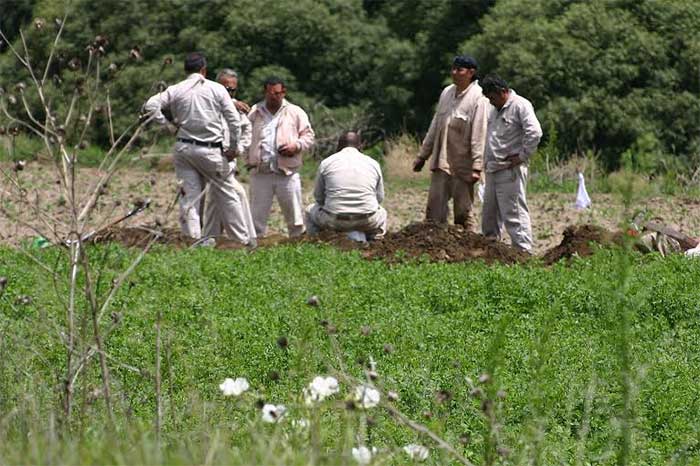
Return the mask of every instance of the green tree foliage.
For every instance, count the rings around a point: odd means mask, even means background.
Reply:
[[[0,0],[0,28],[8,39],[10,41],[14,40],[18,34],[20,27],[28,22],[32,17],[32,11],[36,0]],[[6,49],[7,44],[0,42],[0,53]]]
[[[459,53],[469,53],[469,50],[460,48],[460,44],[479,31],[479,20],[495,2],[494,0],[365,0],[365,7],[371,17],[383,18],[393,33],[402,39],[414,41],[416,49],[416,70],[412,77],[412,86],[415,91],[411,93],[410,106],[404,113],[402,119],[402,126],[409,129],[417,128],[422,131],[426,130],[432,118],[432,109],[435,105],[443,87],[449,79],[449,70],[453,56]],[[414,58],[406,56],[406,60]]]
[[[593,148],[600,151],[609,167],[614,168],[620,165],[620,155],[627,150],[648,146],[650,141],[664,152],[690,156],[700,149],[700,131],[696,128],[700,117],[700,84],[697,71],[700,63],[700,14],[696,2],[685,0],[586,1],[542,0],[527,1],[500,0],[482,21],[483,32],[469,40],[463,46],[475,53],[489,71],[497,71],[518,91],[532,100],[542,120],[552,122],[558,131],[560,150],[567,153]]]
[[[427,129],[440,90],[448,81],[451,56],[462,51],[479,59],[482,73],[498,72],[519,92],[533,101],[544,127],[557,129],[557,140],[550,150],[565,154],[589,151],[599,152],[609,169],[620,167],[622,154],[657,161],[638,164],[659,171],[668,166],[667,160],[690,162],[700,151],[700,10],[694,0],[529,0],[238,0],[232,3],[221,0],[105,0],[97,3],[86,0],[0,0],[4,8],[0,26],[19,47],[18,26],[23,24],[34,62],[41,67],[45,63],[55,27],[54,18],[62,17],[68,4],[69,16],[55,63],[48,76],[56,76],[54,96],[71,96],[89,59],[86,47],[98,34],[109,38],[101,76],[109,92],[116,129],[122,129],[135,117],[144,101],[163,84],[172,84],[183,77],[182,60],[187,51],[202,50],[208,55],[210,78],[222,67],[233,67],[241,73],[240,97],[252,103],[261,97],[261,80],[272,72],[287,79],[289,99],[307,108],[321,138],[331,139],[336,129],[361,124],[385,134],[403,130],[421,133]],[[7,89],[28,78],[7,50],[0,52],[0,83]],[[94,131],[102,141],[107,141],[105,115],[99,114]],[[44,18],[45,28],[35,29],[33,18]],[[81,64],[76,71],[68,66],[75,57]]]
[[[135,117],[144,101],[157,90],[159,84],[171,84],[184,77],[181,60],[188,51],[203,50],[208,56],[210,79],[221,67],[234,67],[241,75],[241,97],[253,103],[262,96],[262,80],[272,72],[288,80],[288,95],[291,100],[305,106],[310,112],[313,120],[332,121],[329,131],[340,125],[352,125],[358,122],[396,129],[410,106],[416,69],[416,48],[410,40],[396,36],[381,19],[371,20],[367,16],[360,0],[303,0],[282,2],[273,0],[207,1],[160,0],[156,2],[109,0],[96,3],[86,0],[76,0],[70,3],[41,0],[34,8],[34,17],[43,17],[53,27],[53,18],[62,18],[67,4],[69,13],[56,64],[51,73],[61,80],[69,96],[74,87],[72,76],[81,72],[69,70],[67,66],[75,57],[84,69],[89,58],[85,48],[99,34],[110,40],[102,64],[105,71],[102,75],[110,94],[116,126],[123,128]],[[44,66],[54,30],[36,30],[30,25],[26,27],[34,64]],[[0,57],[0,78],[6,86],[29,77],[9,53]],[[105,141],[104,122],[98,122],[96,132]]]

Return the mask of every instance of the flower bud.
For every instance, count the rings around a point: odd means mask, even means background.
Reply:
[[[306,304],[310,306],[318,306],[319,304],[319,298],[315,295],[313,295],[307,299]]]

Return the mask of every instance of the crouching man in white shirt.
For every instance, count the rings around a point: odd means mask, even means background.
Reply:
[[[306,212],[307,233],[314,236],[323,230],[342,232],[362,231],[370,241],[382,238],[386,232],[387,212],[381,207],[384,197],[383,177],[379,164],[373,159],[361,153],[358,149],[361,143],[359,135],[355,132],[349,131],[339,137],[338,151],[321,162],[318,169],[313,194],[316,202],[307,207]]]

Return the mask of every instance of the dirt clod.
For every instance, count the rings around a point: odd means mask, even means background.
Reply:
[[[594,243],[601,247],[609,247],[622,244],[622,234],[618,232],[612,232],[596,225],[586,224],[582,225],[572,225],[567,227],[563,234],[564,238],[560,244],[552,248],[545,253],[543,257],[543,261],[545,265],[551,265],[562,259],[567,259],[574,256],[583,257],[592,255],[595,249]]]

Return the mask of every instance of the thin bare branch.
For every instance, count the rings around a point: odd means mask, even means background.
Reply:
[[[72,96],[70,105],[64,121],[64,127],[68,127],[69,124],[75,107],[75,105],[79,97],[79,93],[77,89],[75,89]]]
[[[383,407],[399,422],[419,433],[427,436],[442,448],[451,454],[456,460],[465,465],[470,466],[475,466],[470,461],[458,452],[448,443],[435,433],[425,426],[410,419],[394,407],[388,404],[384,404]]]
[[[93,189],[78,218],[78,221],[84,224],[89,215],[94,208],[100,195],[101,188],[110,180],[117,168],[117,164],[126,151],[127,151],[139,135],[141,131],[144,127],[148,120],[139,125],[132,136],[123,148],[112,159],[106,173],[98,180]]]
[[[158,239],[160,235],[153,235],[153,236],[146,245],[139,255],[121,275],[120,275],[100,308],[98,315],[98,321],[100,321],[111,303],[118,290],[120,289],[124,282],[134,270],[153,245]]]
[[[0,31],[0,37],[8,46],[8,47],[17,60],[25,67],[29,67],[29,63],[24,60],[24,59],[14,47],[11,42],[4,34],[1,29]]]
[[[159,308],[156,318],[156,338],[155,371],[155,381],[156,403],[156,411],[155,428],[158,441],[160,441],[160,436],[162,421],[162,409],[161,386],[161,312]]]
[[[112,113],[111,103],[109,91],[107,91],[107,95],[106,102],[107,108],[108,124],[110,139],[110,143],[113,147],[115,145],[114,130],[113,126]]]
[[[33,114],[26,99],[25,92],[20,92],[21,98],[25,111],[30,120],[43,131],[46,133],[52,134],[52,132],[36,119]]]
[[[68,12],[66,11],[58,31],[54,40],[54,42],[50,50],[50,53],[46,65],[44,73],[40,82],[42,86],[43,86],[47,77],[54,55],[56,49],[64,28],[65,23],[68,16]]]
[[[96,292],[92,285],[92,281],[90,275],[90,266],[87,254],[82,254],[82,260],[85,279],[85,292],[90,308],[92,319],[93,335],[95,343],[99,356],[100,367],[102,376],[104,398],[110,423],[110,427],[114,428],[114,416],[111,403],[110,376],[105,354],[102,336],[98,319],[98,309]]]

